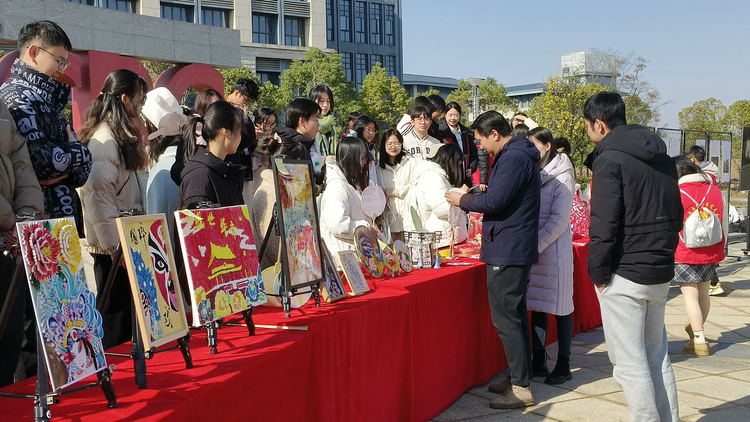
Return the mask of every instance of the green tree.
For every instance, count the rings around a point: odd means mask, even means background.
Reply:
[[[144,60],[139,60],[139,61],[149,73],[153,82],[154,84],[159,75],[165,71],[175,66],[175,64],[171,63],[167,63],[154,61]]]
[[[418,94],[414,97],[420,96],[429,97],[427,96],[434,95],[439,95],[440,93],[438,89],[429,89],[422,93],[416,93]]]
[[[692,105],[681,110],[678,115],[680,129],[686,130],[709,131],[723,131],[723,122],[727,113],[727,109],[721,101],[712,97],[704,100],[697,101]]]
[[[514,110],[517,103],[508,97],[504,85],[500,84],[492,77],[487,77],[483,83],[478,86],[479,106],[480,113],[485,111],[496,110],[503,112]],[[456,90],[452,91],[448,97],[447,102],[454,101],[460,105],[465,116],[472,110],[473,104],[472,86],[465,80],[461,79]]]
[[[587,83],[580,78],[558,76],[546,82],[547,91],[533,100],[528,113],[540,126],[547,127],[555,137],[563,136],[570,140],[571,148],[571,157],[580,168],[586,156],[593,149],[593,145],[588,136],[583,114],[584,103],[592,95],[606,90],[603,85],[592,83]]]
[[[727,111],[724,117],[722,126],[724,130],[732,133],[733,145],[733,155],[740,158],[743,127],[750,126],[750,101],[746,100],[739,100],[728,107]]]
[[[306,96],[307,92],[313,87],[320,84],[324,84],[330,87],[333,92],[337,115],[342,116],[356,108],[356,95],[353,84],[346,81],[340,54],[334,52],[330,56],[316,48],[310,48],[305,54],[304,60],[294,60],[291,66],[282,73],[278,92],[279,100],[282,104],[287,104],[296,98]]]
[[[639,95],[635,94],[634,95],[630,95],[623,98],[626,108],[627,123],[632,124],[637,124],[647,126],[652,122],[654,118],[653,116],[654,112],[647,103],[640,99]]]
[[[256,82],[259,86],[259,95],[257,102],[257,107],[268,107],[279,113],[289,103],[280,101],[278,92],[279,88],[268,81],[264,84],[261,84],[259,79],[252,70],[243,63],[240,68],[216,69],[221,73],[224,78],[224,94],[225,96],[230,94],[237,80],[242,79],[250,79]]]
[[[376,63],[369,74],[364,79],[359,94],[360,112],[373,118],[383,127],[396,124],[410,103],[410,99],[407,92],[400,83],[397,77],[388,77],[387,73],[380,63]]]

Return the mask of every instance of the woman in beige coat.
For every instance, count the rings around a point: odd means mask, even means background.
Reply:
[[[140,130],[136,122],[146,98],[147,85],[144,79],[132,71],[121,69],[108,74],[100,93],[88,109],[83,126],[79,133],[82,141],[91,150],[93,165],[88,181],[79,190],[83,205],[84,223],[89,251],[94,259],[94,272],[99,295],[113,263],[112,258],[120,242],[115,222],[120,210],[128,208],[143,209],[138,171],[147,164],[147,155],[140,142]],[[131,323],[131,293],[126,269],[120,267],[117,271],[107,306],[102,313],[104,334],[103,344],[106,349],[130,340],[132,336]]]
[[[22,213],[44,212],[44,197],[31,163],[25,139],[18,134],[14,120],[5,104],[0,100],[0,252],[10,247],[17,242],[15,229],[16,215]],[[24,337],[24,311],[26,303],[26,295],[19,289],[9,316],[5,331],[0,338],[0,387],[12,384]],[[0,292],[0,300],[4,300],[8,293],[12,277],[8,276],[15,270],[15,259],[0,253]]]

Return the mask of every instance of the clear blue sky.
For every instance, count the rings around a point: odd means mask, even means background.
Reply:
[[[662,115],[660,126],[678,128],[678,112],[698,100],[715,97],[728,106],[737,100],[750,98],[750,1],[637,0],[623,1],[569,1],[441,0],[404,0],[403,5],[403,29],[404,73],[460,78],[492,76],[506,86],[540,82],[560,73],[560,58],[563,54],[592,49],[606,50],[611,49],[624,53],[633,52],[649,61],[641,77],[661,92],[662,100],[672,101],[661,109]]]

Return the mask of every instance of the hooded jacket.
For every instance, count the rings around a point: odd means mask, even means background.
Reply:
[[[0,100],[0,232],[11,231],[14,227],[17,214],[24,213],[44,212],[44,203],[43,194],[30,161],[25,139],[18,134],[14,120],[5,105]]]
[[[405,200],[403,226],[405,231],[412,231],[416,230],[410,214],[410,208],[413,207],[418,211],[424,230],[431,232],[441,232],[441,239],[438,243],[438,247],[444,247],[450,245],[451,226],[449,221],[451,206],[445,198],[445,193],[452,189],[446,173],[438,164],[431,161],[423,160],[416,163],[411,180],[412,185]],[[466,217],[463,211],[460,211],[454,242],[457,244],[466,241],[468,234],[468,229],[466,225]]]
[[[572,163],[565,154],[557,154],[544,168],[541,173],[541,194],[538,242],[539,260],[531,269],[527,298],[527,306],[529,310],[564,316],[573,312],[573,266],[572,233],[570,225],[570,216],[575,188],[575,175]]]
[[[85,185],[92,167],[91,155],[87,147],[77,142],[69,142],[66,128],[68,123],[62,113],[69,100],[71,87],[52,78],[27,65],[17,58],[11,68],[11,74],[8,80],[0,86],[0,101],[4,102],[14,119],[19,133],[25,138],[31,162],[38,180],[44,181],[68,175],[54,185],[42,186],[44,197],[44,211],[52,218],[74,216],[79,232],[79,236],[83,234],[83,226],[81,204],[75,188]]]
[[[284,140],[290,140],[298,142],[304,146],[307,152],[307,156],[303,159],[307,160],[311,160],[310,153],[311,150],[315,144],[315,140],[307,137],[298,132],[295,129],[287,127],[277,127],[272,130]]]
[[[362,225],[370,228],[369,219],[362,208],[362,193],[348,182],[343,173],[335,163],[329,162],[326,166],[326,188],[321,197],[321,205],[320,222],[321,236],[338,266],[341,267],[337,252],[347,250],[354,250],[354,231],[356,227]]]
[[[678,233],[682,228],[683,211],[677,182],[678,178],[674,161],[668,156],[665,142],[653,132],[639,125],[624,125],[615,127],[605,136],[586,160],[586,164],[593,172],[591,204],[591,217],[588,268],[592,280],[596,285],[609,284],[614,274],[644,285],[670,282],[674,275],[674,256],[678,241]]]
[[[196,209],[200,202],[209,201],[224,207],[244,204],[242,193],[243,181],[242,174],[237,166],[222,161],[203,147],[199,147],[198,150],[186,164],[181,176],[182,180],[177,198],[178,209]]]
[[[540,212],[540,172],[537,164],[540,159],[540,152],[526,137],[518,136],[510,139],[495,157],[486,195],[462,195],[460,202],[462,210],[483,213],[482,241],[480,260],[490,265],[531,265],[538,261],[538,232]]]

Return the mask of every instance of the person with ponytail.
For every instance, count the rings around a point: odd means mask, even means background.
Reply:
[[[372,159],[365,141],[355,137],[347,137],[340,142],[337,148],[336,161],[326,163],[326,188],[322,194],[320,219],[321,235],[339,268],[340,264],[337,252],[347,250],[354,250],[354,229],[361,225],[369,227],[371,216],[367,216],[362,208],[362,191],[368,186],[370,165]]]
[[[112,265],[119,265],[111,260],[120,243],[118,232],[115,222],[120,210],[129,208],[143,209],[142,189],[137,171],[147,165],[148,157],[141,143],[139,117],[148,89],[146,81],[139,75],[129,70],[120,69],[112,72],[106,78],[99,94],[87,110],[82,128],[79,132],[82,142],[91,152],[93,165],[88,180],[79,190],[83,208],[83,218],[88,250],[94,259],[94,271],[97,287],[100,292]],[[130,286],[126,270],[119,266],[112,288],[107,307],[102,313],[104,334],[103,345],[105,349],[131,340],[131,299]]]
[[[540,152],[539,168],[541,172],[540,210],[538,238],[538,262],[531,267],[526,299],[528,309],[531,313],[532,358],[531,378],[545,376],[545,383],[552,385],[561,384],[571,379],[570,358],[572,338],[573,286],[573,261],[572,232],[570,222],[570,216],[575,188],[575,174],[573,166],[567,155],[557,152],[553,136],[549,129],[542,127],[537,127],[528,131],[527,137]],[[547,370],[545,345],[548,322],[548,314],[554,315],[556,320],[558,344],[558,354],[555,367],[551,373]],[[524,125],[518,124],[516,129]]]
[[[276,194],[273,171],[270,166],[260,172],[260,184],[254,195],[252,205],[252,213],[255,233],[256,245],[260,245],[272,220],[274,208],[276,201]],[[281,138],[278,134],[274,134],[263,139],[263,147],[269,154],[268,160],[275,158],[284,158],[294,160],[305,160],[307,152],[302,144],[293,140]],[[261,270],[274,265],[278,258],[279,239],[274,230],[271,235],[264,254],[261,258]]]
[[[181,176],[181,183],[177,198],[178,209],[196,209],[202,201],[224,206],[242,205],[244,201],[242,196],[244,179],[239,166],[225,162],[226,156],[235,152],[240,144],[243,127],[243,113],[227,101],[217,101],[210,105],[203,116],[193,116],[183,129],[183,142],[187,145],[195,145],[198,136],[202,136],[206,143],[205,147],[199,146],[187,162]],[[201,128],[200,135],[197,133],[199,124]]]

